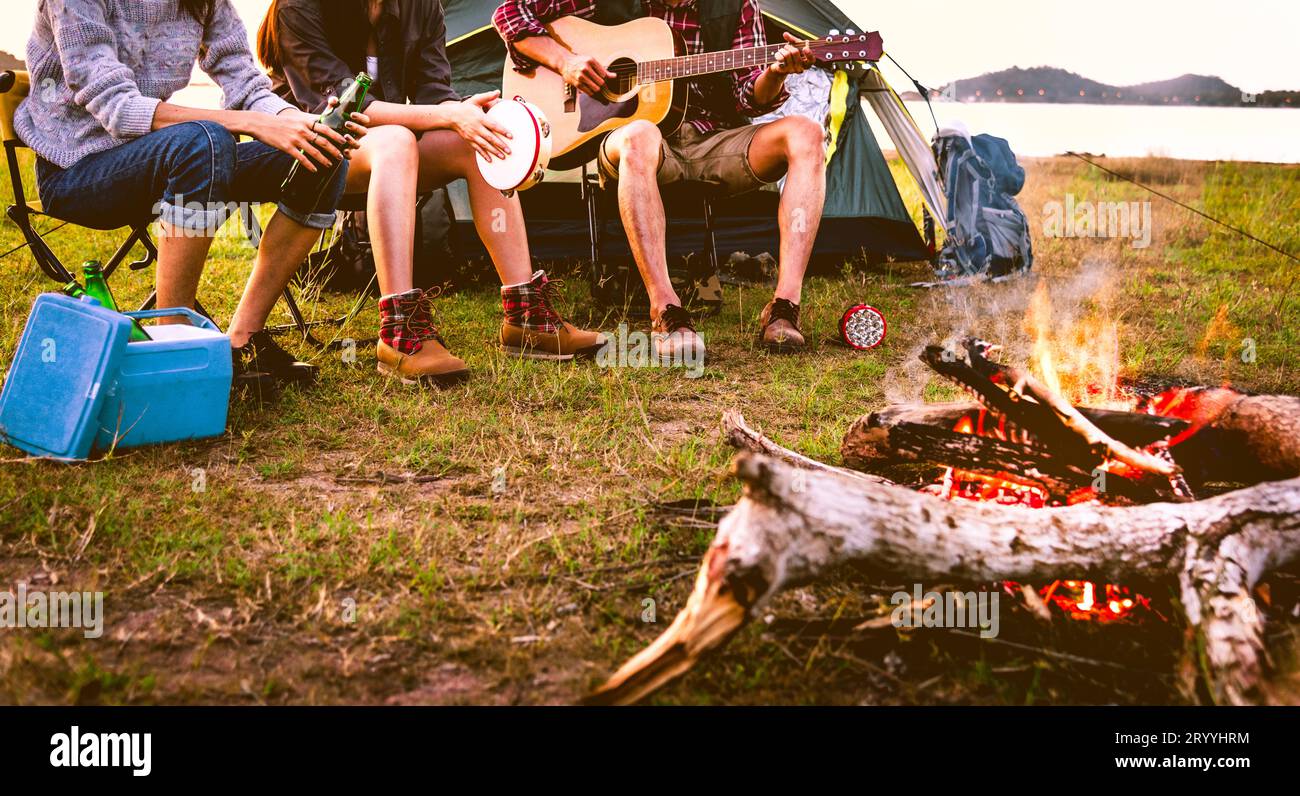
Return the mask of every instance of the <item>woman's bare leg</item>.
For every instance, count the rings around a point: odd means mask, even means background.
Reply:
[[[271,219],[262,238],[252,273],[228,329],[232,347],[241,348],[254,333],[262,330],[282,291],[320,238],[323,231],[303,226],[278,211]]]
[[[513,285],[528,282],[532,275],[532,261],[528,245],[525,222],[518,195],[508,198],[484,181],[478,169],[473,151],[460,136],[450,131],[439,130],[425,133],[419,141],[420,190],[429,190],[461,178],[466,178],[476,228],[488,251],[503,285]]]
[[[160,308],[195,307],[200,277],[213,241],[212,237],[200,236],[173,227],[160,221],[158,226],[161,232],[157,235],[158,258],[156,280],[157,299],[156,306]],[[163,323],[176,321],[173,319],[162,319]]]
[[[404,127],[389,125],[370,129],[359,149],[354,152],[349,169],[346,192],[350,194],[367,193],[367,220],[381,295],[391,295],[409,291],[413,286],[414,237],[416,225],[417,176],[420,155],[414,134]]]

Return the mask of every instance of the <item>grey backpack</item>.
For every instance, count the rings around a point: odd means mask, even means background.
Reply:
[[[947,239],[937,258],[936,269],[941,279],[968,277],[998,277],[1030,269],[1033,261],[1032,245],[1027,218],[1014,198],[1024,186],[1025,175],[1007,141],[987,134],[971,136],[963,129],[944,128],[936,136],[933,146],[948,207]]]

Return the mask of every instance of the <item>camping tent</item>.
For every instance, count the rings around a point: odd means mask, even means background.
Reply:
[[[925,139],[899,99],[877,71],[860,69],[838,75],[834,87],[842,114],[828,171],[827,203],[815,251],[820,255],[850,256],[862,253],[906,259],[924,259],[927,249],[907,211],[860,102],[847,100],[863,95],[880,116],[935,218],[943,219],[934,161]],[[504,45],[490,22],[499,0],[444,0],[454,88],[463,95],[499,88],[506,57]],[[589,235],[577,175],[548,175],[545,183],[522,194],[533,253],[541,259],[562,259],[586,251]],[[768,189],[732,199],[715,206],[719,250],[724,254],[739,250],[753,254],[777,251],[777,230],[773,220],[780,194]],[[761,0],[770,40],[778,40],[784,30],[805,38],[819,38],[834,30],[861,29],[830,0]],[[697,210],[680,212],[669,201],[668,210],[674,228],[668,244],[672,255],[702,250],[703,226]],[[483,252],[472,227],[466,191],[462,182],[450,190],[458,228],[457,243],[463,254],[472,255]],[[626,255],[626,242],[615,214],[607,214],[603,234],[606,253]]]

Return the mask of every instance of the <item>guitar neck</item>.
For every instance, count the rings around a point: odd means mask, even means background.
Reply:
[[[781,44],[698,54],[637,63],[637,83],[642,84],[655,83],[756,67],[773,63],[777,53],[786,45]]]

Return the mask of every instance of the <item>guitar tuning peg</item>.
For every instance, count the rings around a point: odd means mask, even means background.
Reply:
[[[840,31],[837,29],[833,29],[829,31],[829,35],[832,36],[836,36],[840,35]]]
[[[846,28],[845,34],[849,36],[853,36],[856,35],[856,31],[852,28],[848,28],[847,30]]]

